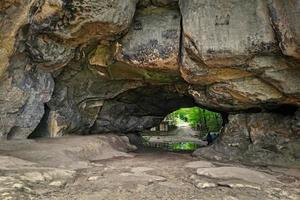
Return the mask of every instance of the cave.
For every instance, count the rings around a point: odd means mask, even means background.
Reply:
[[[8,199],[52,199],[58,196],[62,199],[96,199],[100,196],[106,199],[151,199],[155,193],[158,199],[165,199],[162,194],[169,194],[174,199],[196,199],[200,196],[223,199],[297,199],[300,195],[291,188],[299,188],[300,143],[300,28],[298,20],[300,16],[300,0],[258,0],[100,0],[2,0],[0,8],[0,181],[1,195]],[[181,130],[195,134],[172,144],[165,142],[154,142]],[[151,146],[167,146],[167,150],[149,153],[136,148]],[[189,153],[179,151],[192,139],[196,145],[187,146]],[[76,190],[76,184],[82,184],[83,197]],[[52,187],[56,187],[62,194],[55,193]],[[134,193],[130,186],[141,192]],[[182,177],[175,181],[171,177]],[[7,188],[4,183],[12,184]],[[182,187],[177,187],[183,181]]]

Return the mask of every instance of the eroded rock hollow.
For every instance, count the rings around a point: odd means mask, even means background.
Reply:
[[[134,132],[149,128],[157,124],[169,113],[181,107],[197,106],[229,114],[229,123],[225,126],[219,142],[214,146],[213,150],[231,157],[242,157],[247,154],[255,160],[258,156],[267,154],[270,160],[279,155],[283,155],[291,162],[299,162],[300,134],[300,22],[300,0],[178,0],[51,0],[3,0],[0,5],[0,133],[2,140],[42,136],[47,137],[56,137],[68,134],[94,134],[108,132]]]

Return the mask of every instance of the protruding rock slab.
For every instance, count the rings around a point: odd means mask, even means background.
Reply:
[[[247,62],[247,64],[244,69],[247,73],[251,73],[251,76],[230,80],[223,80],[218,83],[214,83],[213,80],[211,85],[204,87],[198,87],[194,86],[190,88],[190,93],[200,105],[214,109],[230,111],[239,110],[243,110],[251,108],[260,108],[270,104],[279,103],[300,105],[300,98],[299,94],[300,90],[299,86],[300,80],[299,60],[278,56],[255,56]],[[222,77],[226,78],[226,72]],[[215,76],[210,76],[208,77],[212,78]]]
[[[0,156],[0,169],[9,170],[8,167],[13,167],[14,170],[29,169],[33,169],[41,166],[46,167],[52,167],[72,169],[76,169],[89,167],[90,161],[96,161],[119,157],[130,157],[132,156],[126,152],[136,150],[136,147],[130,144],[128,138],[125,136],[121,137],[114,135],[108,135],[97,136],[83,136],[46,139],[33,141],[31,140],[27,141],[23,140],[5,141],[1,142],[0,151],[10,155],[9,157]],[[51,172],[45,173],[36,172],[25,174],[24,179],[35,182],[36,181],[41,181],[45,179],[51,179],[59,178],[62,176],[68,176],[64,171],[57,169]],[[11,159],[6,164],[7,159]],[[15,163],[15,167],[11,165]],[[21,159],[16,158],[23,158]]]
[[[248,65],[246,70],[251,72],[262,79],[266,83],[275,87],[279,91],[286,95],[291,97],[289,101],[292,103],[296,103],[300,104],[300,61],[295,59],[287,58],[289,57],[271,56],[256,56],[248,62]]]
[[[134,19],[133,24],[128,33],[121,41],[119,46],[117,48],[117,60],[139,68],[146,68],[163,70],[178,71],[178,60],[180,36],[180,12],[176,9],[168,9],[162,8],[150,7],[138,11]]]
[[[188,82],[195,83],[214,82],[227,79],[235,79],[249,76],[248,73],[239,69],[245,63],[247,59],[256,54],[276,52],[278,48],[276,44],[275,36],[269,19],[266,1],[256,0],[244,0],[240,1],[230,0],[223,1],[215,0],[183,0],[179,3],[182,16],[183,32],[182,65],[181,69],[183,76]]]
[[[226,179],[240,179],[251,183],[262,184],[267,183],[271,181],[276,181],[276,178],[261,172],[255,171],[250,169],[237,167],[218,167],[216,168],[201,168],[197,169],[197,174],[199,175],[206,176],[211,178]]]

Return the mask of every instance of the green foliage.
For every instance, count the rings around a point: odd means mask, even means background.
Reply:
[[[220,130],[222,123],[222,118],[220,114],[196,107],[191,107],[193,108],[182,108],[176,111],[175,111],[167,116],[167,119],[172,121],[175,125],[179,125],[184,122],[189,124],[192,128],[198,128],[202,131],[207,132],[216,132]]]
[[[169,145],[169,150],[176,151],[192,151],[197,149],[201,146],[197,144],[192,142],[181,142],[179,143],[173,143]]]

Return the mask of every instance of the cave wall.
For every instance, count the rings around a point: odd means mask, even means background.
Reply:
[[[30,134],[53,137],[69,134],[85,134],[107,132],[135,132],[154,125],[167,114],[180,107],[196,105],[216,111],[230,113],[229,124],[223,133],[223,142],[229,144],[225,137],[240,139],[259,146],[254,140],[244,139],[242,131],[229,131],[231,124],[238,123],[245,117],[252,119],[252,115],[276,120],[285,124],[299,124],[298,112],[300,105],[300,25],[298,21],[300,14],[300,0],[154,0],[101,0],[3,0],[0,6],[0,101],[0,133],[1,139],[27,138]],[[290,133],[290,125],[283,128],[277,127],[271,132],[281,138],[281,132],[285,132],[288,138],[300,138],[299,128]],[[282,119],[274,112],[285,105],[293,107],[293,114],[281,113]],[[269,135],[269,130],[261,129],[260,135]],[[247,131],[250,125],[240,126]],[[265,123],[264,126],[271,127],[273,123]],[[241,141],[243,148],[249,145]]]
[[[203,148],[199,149],[194,152],[194,156],[200,156],[218,160],[222,159],[231,160],[239,160],[243,162],[252,163],[263,165],[299,166],[300,162],[300,145],[299,147],[300,139],[299,135],[300,129],[300,114],[299,110],[295,113],[291,112],[287,116],[286,112],[268,113],[254,113],[229,115],[229,123],[225,125],[219,139],[209,148]]]

